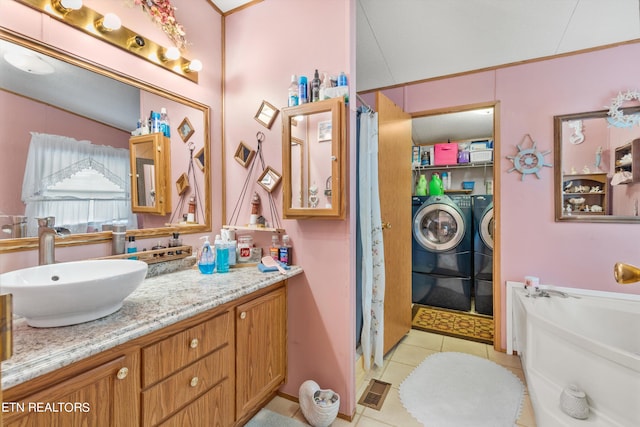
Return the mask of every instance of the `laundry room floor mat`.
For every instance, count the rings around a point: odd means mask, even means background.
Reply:
[[[449,310],[414,304],[413,309],[412,328],[435,333],[471,340],[488,344],[493,344],[493,330],[494,326],[492,317],[468,313],[458,312]]]

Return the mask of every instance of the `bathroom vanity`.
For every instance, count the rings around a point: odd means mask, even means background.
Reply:
[[[262,273],[252,268],[233,269],[227,274],[202,275],[196,270],[190,269],[147,279],[125,302],[121,310],[103,319],[67,327],[42,329],[29,327],[21,318],[14,319],[14,356],[2,364],[3,420],[5,426],[97,425],[106,426],[227,426],[242,425],[272,397],[286,378],[287,279],[302,272],[302,268],[294,266],[284,275],[277,273]]]

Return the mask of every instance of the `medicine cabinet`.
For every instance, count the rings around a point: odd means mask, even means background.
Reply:
[[[342,97],[325,100],[282,109],[283,143],[283,216],[287,219],[324,218],[345,219],[345,194],[346,141],[345,105]]]
[[[171,167],[170,162],[170,140],[161,133],[155,133],[130,138],[131,186],[132,212],[165,215],[171,212],[171,188],[169,184]]]

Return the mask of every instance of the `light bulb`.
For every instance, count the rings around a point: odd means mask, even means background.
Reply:
[[[180,56],[180,52],[178,48],[176,47],[171,47],[166,49],[165,48],[163,56],[168,60],[175,60],[179,58]]]
[[[186,65],[185,70],[187,72],[198,72],[202,70],[203,66],[201,61],[197,59],[193,59],[195,60],[192,60]]]
[[[95,22],[95,26],[99,31],[106,32],[117,30],[121,27],[121,20],[116,14],[112,13],[108,13]]]
[[[82,0],[60,0],[60,4],[66,9],[75,10],[82,8],[83,4]]]

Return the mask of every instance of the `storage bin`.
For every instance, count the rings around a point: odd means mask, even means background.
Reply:
[[[463,180],[462,185],[463,190],[473,190],[475,185],[475,182],[473,181],[464,181]]]
[[[480,162],[491,162],[493,159],[493,150],[483,150],[471,151],[470,154],[470,161],[471,163]]]
[[[441,165],[446,165],[457,164],[458,152],[458,143],[443,143],[441,144],[435,144],[434,165],[438,166]]]

